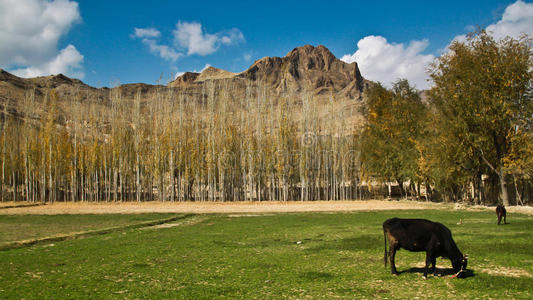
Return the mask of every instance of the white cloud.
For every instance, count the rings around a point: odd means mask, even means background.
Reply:
[[[508,6],[507,6],[500,20],[494,24],[488,26],[484,29],[496,39],[500,40],[508,36],[515,38],[520,38],[525,34],[532,38],[533,38],[533,3],[526,3],[520,0]],[[466,33],[455,37],[452,41],[465,42],[467,38]],[[469,26],[469,31],[474,31],[473,27]]]
[[[64,72],[70,75],[83,73],[79,71],[83,57],[74,46],[70,45],[62,50],[57,49],[59,39],[66,34],[74,23],[81,21],[79,10],[77,2],[68,0],[0,0],[0,66],[7,68],[18,68],[19,74],[32,74],[45,75],[49,72]]]
[[[422,54],[429,44],[428,40],[416,41],[412,41],[406,46],[403,44],[390,44],[384,37],[378,36],[367,36],[357,42],[358,50],[353,54],[344,55],[341,59],[346,62],[351,62],[356,61],[360,67],[362,75],[368,79],[381,82],[390,87],[390,83],[399,78],[406,78],[419,89],[426,89],[431,86],[426,70],[435,57],[430,54]],[[507,6],[500,20],[494,24],[488,25],[485,29],[497,39],[503,38],[507,36],[518,38],[526,34],[533,38],[533,3],[526,3],[520,0],[508,6]],[[465,41],[467,35],[463,34],[455,37],[452,41]],[[439,52],[445,52],[448,46]],[[473,27],[467,26],[467,31]]]
[[[510,36],[518,39],[522,34],[527,34],[531,37],[533,37],[533,3],[526,3],[522,1],[517,1],[507,7],[504,12],[501,19],[495,24],[490,25],[485,29],[492,34],[496,39],[500,39],[506,36]]]
[[[433,61],[435,57],[430,54],[424,55],[422,53],[430,43],[426,40],[418,41],[411,41],[409,45],[389,43],[383,36],[367,36],[357,43],[358,48],[356,52],[350,55],[344,55],[340,60],[350,63],[356,61],[364,77],[370,80],[382,82],[385,85],[390,87],[391,83],[401,78],[406,78],[419,89],[425,89],[429,87],[427,80],[426,69],[429,63]]]
[[[204,32],[201,24],[197,22],[186,22],[178,21],[176,28],[173,32],[173,45],[165,45],[160,43],[161,32],[155,28],[134,28],[134,32],[130,36],[135,39],[140,39],[143,43],[149,47],[151,53],[155,54],[168,61],[175,62],[181,57],[187,55],[199,55],[204,56],[216,52],[221,45],[227,46],[239,43],[245,41],[244,36],[240,30],[236,28],[230,30],[212,34]],[[177,74],[183,74],[182,72]]]
[[[226,32],[222,32],[211,34],[204,32],[200,23],[194,22],[183,22],[179,21],[176,26],[176,28],[173,32],[174,36],[175,45],[183,48],[187,50],[187,55],[197,54],[203,56],[216,52],[221,44],[226,45],[230,45],[245,41],[244,36],[240,30],[236,28],[234,28]]]
[[[161,35],[160,31],[154,28],[134,28],[134,32],[132,36],[134,38],[157,38]]]
[[[197,54],[202,56],[214,53],[217,49],[217,36],[213,34],[203,33],[202,26],[200,23],[192,22],[194,23],[183,22],[179,21],[177,27],[174,31],[175,40],[178,45],[187,49],[187,55]]]
[[[174,62],[180,57],[184,54],[179,53],[174,50],[175,49],[168,47],[170,46],[162,45],[158,44],[155,40],[149,39],[143,39],[142,42],[147,45],[149,46],[150,52],[160,56],[162,58],[169,61]]]
[[[84,78],[84,73],[81,69],[84,57],[77,50],[73,45],[68,45],[67,47],[60,51],[60,53],[52,60],[43,64],[20,69],[13,70],[14,74],[21,77],[33,77],[51,74],[57,74],[61,73],[70,75],[79,78]]]
[[[219,38],[221,43],[225,45],[229,45],[244,42],[245,40],[244,36],[240,30],[236,28],[234,28],[224,33],[219,34]]]
[[[148,46],[151,53],[155,54],[168,61],[174,62],[178,61],[176,60],[184,54],[178,52],[174,49],[166,45],[162,45],[157,42],[157,40],[161,35],[160,31],[154,28],[134,28],[134,32],[131,36],[131,38],[137,38],[141,39],[142,43]]]

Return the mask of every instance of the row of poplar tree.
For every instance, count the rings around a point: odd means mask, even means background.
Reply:
[[[398,80],[390,90],[378,83],[370,85],[361,108],[365,121],[363,126],[356,126],[351,121],[359,112],[340,108],[336,100],[318,100],[310,96],[269,97],[267,89],[249,86],[242,97],[232,98],[232,86],[225,81],[209,82],[200,101],[192,101],[184,94],[177,94],[171,89],[162,89],[149,99],[142,99],[140,91],[132,100],[123,98],[119,87],[111,91],[108,104],[74,101],[60,102],[54,89],[44,96],[45,112],[36,112],[35,91],[28,91],[22,102],[24,118],[9,117],[5,110],[2,115],[0,146],[1,171],[0,194],[2,200],[51,201],[150,201],[323,200],[359,199],[377,196],[376,192],[390,197],[390,189],[374,187],[395,183],[403,196],[411,195],[425,199],[465,200],[486,203],[500,200],[507,204],[514,198],[518,203],[529,202],[529,189],[533,168],[532,131],[532,100],[533,58],[530,39],[525,38],[496,41],[485,32],[476,32],[461,42],[454,42],[446,53],[437,59],[429,70],[434,88],[421,94],[405,80]]]
[[[362,198],[356,184],[359,173],[358,149],[352,130],[346,130],[346,121],[358,111],[339,110],[337,100],[322,101],[309,97],[268,98],[268,90],[264,87],[248,86],[244,95],[233,98],[233,83],[222,81],[207,82],[200,98],[162,87],[148,99],[143,99],[140,90],[133,99],[124,98],[120,87],[113,89],[109,96],[109,104],[104,106],[98,101],[60,101],[56,90],[51,90],[44,98],[46,112],[36,113],[35,91],[28,91],[22,105],[24,118],[8,118],[3,122],[0,140],[2,167],[0,191],[3,199],[34,201],[143,201],[151,200],[168,201],[306,200]],[[327,119],[319,116],[327,109]]]

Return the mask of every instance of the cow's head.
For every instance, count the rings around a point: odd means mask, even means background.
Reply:
[[[455,273],[454,277],[461,278],[463,278],[466,274],[467,267],[468,261],[468,255],[464,255],[463,257],[452,262],[453,268]]]

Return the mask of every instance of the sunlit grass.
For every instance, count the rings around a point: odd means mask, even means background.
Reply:
[[[168,218],[176,214],[138,214],[134,215],[114,214],[103,214],[97,215],[85,214],[83,215],[26,215],[22,216],[16,215],[0,215],[0,246],[19,241],[24,241],[43,238],[53,236],[106,228],[124,226],[154,220]]]
[[[207,299],[224,297],[249,299],[282,298],[405,298],[532,298],[531,287],[533,268],[533,218],[521,215],[509,215],[509,225],[497,226],[493,212],[437,211],[425,211],[334,213],[303,213],[254,216],[205,215],[177,221],[174,227],[137,229],[78,239],[0,252],[0,298],[160,298]],[[424,261],[425,254],[400,251],[397,256],[397,265],[400,275],[393,277],[383,265],[383,238],[381,223],[392,216],[432,219],[450,227],[461,252],[469,254],[470,277],[463,279],[452,279],[448,276],[422,278],[418,268]],[[437,259],[439,270],[451,267],[449,260]],[[29,216],[17,216],[22,223]],[[70,216],[73,223],[77,216]]]

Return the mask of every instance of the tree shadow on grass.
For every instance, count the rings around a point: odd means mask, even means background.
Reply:
[[[314,241],[318,241],[322,244],[306,249],[307,252],[319,252],[325,250],[334,250],[338,251],[342,250],[349,251],[359,251],[364,250],[375,249],[377,244],[381,246],[383,242],[382,237],[375,235],[362,235],[360,236],[345,238],[338,240],[332,240],[328,241],[320,239],[314,239]]]
[[[450,268],[436,268],[436,269],[433,275],[437,277],[453,276],[456,273]],[[409,273],[418,273],[423,274],[425,269],[426,268],[415,267],[414,268],[410,268],[406,270],[400,271],[399,270],[398,274]],[[473,270],[467,269],[462,275],[460,278],[465,279],[463,278],[474,277],[475,275]],[[429,272],[428,275],[432,275]]]
[[[306,271],[308,272],[304,272],[300,273],[299,277],[303,278],[307,280],[330,280],[334,278],[333,274],[326,272]]]

